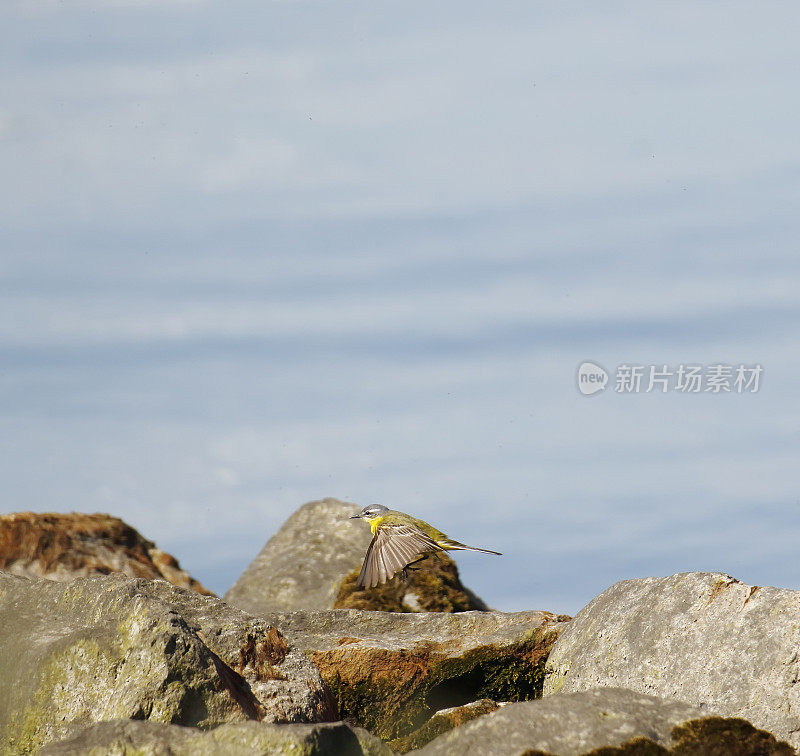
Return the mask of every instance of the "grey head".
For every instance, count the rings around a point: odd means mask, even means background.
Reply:
[[[367,505],[357,514],[351,516],[350,519],[364,518],[369,520],[381,516],[390,510],[388,507],[379,504]]]

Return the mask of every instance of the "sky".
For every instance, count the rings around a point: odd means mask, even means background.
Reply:
[[[800,6],[792,2],[554,3],[245,2],[86,0],[5,0],[0,10],[0,462],[7,511],[110,512],[138,528],[211,589],[223,594],[286,518],[303,502],[327,496],[402,509],[430,521],[460,541],[504,552],[504,556],[458,555],[463,581],[496,609],[574,612],[617,580],[695,570],[727,572],[748,583],[800,589],[799,430],[800,208]],[[758,392],[617,391],[619,365],[668,366],[762,365]],[[610,375],[606,390],[585,397],[577,389],[576,370],[586,360],[602,365]]]

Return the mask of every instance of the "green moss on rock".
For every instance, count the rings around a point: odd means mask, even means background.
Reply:
[[[603,747],[588,751],[580,756],[795,756],[796,752],[789,744],[777,740],[772,734],[756,728],[744,719],[710,717],[688,721],[673,728],[671,734],[673,745],[667,748],[647,738],[638,737],[620,745]],[[527,750],[522,756],[556,756],[540,750]]]
[[[536,628],[528,633],[522,642],[505,648],[488,645],[472,649],[457,657],[449,657],[426,648],[400,651],[371,648],[351,648],[311,653],[311,657],[336,698],[341,716],[348,719],[388,740],[403,736],[420,727],[435,711],[484,699],[520,701],[541,697],[544,674],[544,663],[558,635],[556,631]]]
[[[54,654],[40,667],[38,685],[30,703],[21,710],[13,713],[3,735],[1,751],[24,754],[36,753],[42,745],[64,731],[63,722],[70,722],[83,718],[88,720],[86,711],[107,706],[118,666],[118,660],[102,649],[97,641],[89,639],[81,639],[59,653]],[[86,675],[91,675],[91,686],[87,684]]]
[[[709,717],[690,721],[676,727],[672,730],[672,736],[676,743],[671,752],[675,756],[792,756],[796,751],[786,742],[778,741],[773,734],[756,728],[748,721],[738,718]]]
[[[342,608],[399,612],[458,612],[488,609],[484,603],[462,585],[455,562],[446,555],[442,554],[437,557],[428,557],[409,571],[407,581],[399,574],[383,585],[369,589],[356,587],[356,581],[360,571],[360,567],[348,573],[341,583],[333,608]]]
[[[422,747],[440,735],[474,719],[497,710],[499,706],[496,702],[486,699],[482,699],[472,704],[438,712],[418,729],[406,736],[392,740],[389,744],[393,750],[399,753],[405,753]]]
[[[215,600],[159,582],[112,577],[79,578],[68,584],[20,578],[0,573],[0,690],[0,754],[36,754],[43,745],[63,737],[75,728],[106,720],[145,720],[209,729],[225,723],[267,718],[279,722],[329,718],[333,712],[330,697],[313,665],[302,654],[290,650],[285,639],[275,628]]]

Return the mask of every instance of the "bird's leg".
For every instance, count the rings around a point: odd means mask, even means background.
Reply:
[[[410,576],[409,573],[417,571],[422,568],[414,568],[413,565],[425,560],[429,554],[423,554],[405,566],[401,572],[403,580],[407,582]]]

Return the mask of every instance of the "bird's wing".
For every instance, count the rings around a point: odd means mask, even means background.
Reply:
[[[356,585],[371,588],[387,581],[422,554],[443,550],[437,543],[418,528],[407,525],[387,525],[379,528],[368,548]]]

